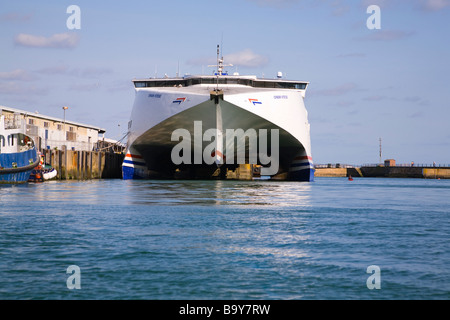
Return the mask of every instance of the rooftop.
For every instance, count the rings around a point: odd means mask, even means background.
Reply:
[[[59,122],[63,123],[64,122],[67,124],[96,130],[100,133],[104,133],[107,131],[104,129],[99,127],[81,123],[76,122],[55,117],[49,116],[44,115],[36,112],[32,112],[24,110],[13,108],[8,107],[0,105],[0,112],[3,110],[9,112],[22,114],[26,116],[31,116],[37,118]]]

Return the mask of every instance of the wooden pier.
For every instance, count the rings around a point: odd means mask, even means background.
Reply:
[[[119,153],[96,151],[85,151],[67,150],[64,148],[61,150],[43,150],[44,162],[50,165],[57,170],[57,177],[54,179],[65,180],[70,180],[107,179],[122,178],[122,172],[121,168],[124,157],[124,153]]]

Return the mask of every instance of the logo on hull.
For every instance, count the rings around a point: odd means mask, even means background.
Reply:
[[[248,98],[249,102],[253,103],[253,105],[262,104],[262,102],[259,102],[258,99],[249,99]]]
[[[184,97],[182,98],[177,98],[177,99],[173,101],[173,103],[177,103],[180,104],[186,100],[186,98]]]

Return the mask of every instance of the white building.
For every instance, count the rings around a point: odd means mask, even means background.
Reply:
[[[97,147],[97,141],[105,137],[98,135],[104,135],[105,130],[101,128],[93,126],[62,119],[3,106],[0,106],[0,115],[3,115],[5,120],[5,126],[16,129],[21,129],[21,132],[31,137],[35,140],[36,145],[39,150],[48,149],[60,149],[65,145],[69,150],[92,151]]]

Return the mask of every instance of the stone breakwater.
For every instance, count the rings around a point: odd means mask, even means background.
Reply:
[[[363,166],[359,167],[339,168],[316,168],[315,173],[315,177],[346,177],[350,176],[355,177],[377,177],[400,178],[416,178],[439,179],[450,179],[450,167],[429,167],[413,166],[409,167],[395,166]]]

